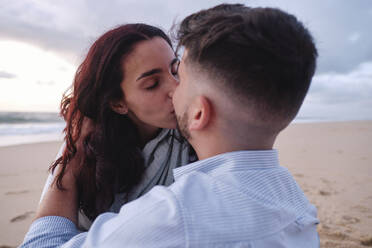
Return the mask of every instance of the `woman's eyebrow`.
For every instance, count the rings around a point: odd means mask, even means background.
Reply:
[[[162,69],[156,68],[151,70],[150,70],[141,74],[136,80],[137,81],[145,77],[151,76],[151,75],[162,72]]]
[[[145,77],[152,76],[150,75],[156,74],[162,72],[162,69],[157,68],[153,68],[155,69],[152,69],[148,71],[141,74],[136,80],[137,81]],[[174,66],[172,65],[180,60],[176,57],[171,61],[170,66]]]

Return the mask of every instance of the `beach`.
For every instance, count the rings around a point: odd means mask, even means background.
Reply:
[[[321,247],[331,248],[348,248],[372,246],[372,121],[355,121],[353,122],[321,123],[304,123],[291,125],[279,136],[275,146],[279,151],[279,157],[281,165],[288,168],[308,198],[318,209],[318,216],[320,223],[318,230],[321,242]]]
[[[318,228],[322,247],[365,247],[372,246],[372,121],[352,121],[348,122],[296,123],[291,125],[279,135],[274,147],[279,150],[279,157],[281,165],[288,168],[308,198],[318,209],[318,217],[320,221]],[[40,143],[0,147],[0,196],[1,200],[0,209],[0,248],[15,247],[21,243],[33,219],[44,183],[48,174],[47,169],[55,157],[61,145],[61,142],[45,142]]]
[[[47,170],[49,166],[54,159],[62,142],[46,142],[44,143],[37,143],[33,144],[17,145],[6,147],[0,147],[0,197],[1,201],[0,208],[0,248],[11,247],[17,247],[22,241],[33,219],[40,197],[43,186],[48,174]]]

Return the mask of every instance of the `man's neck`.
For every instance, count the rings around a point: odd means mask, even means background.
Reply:
[[[260,140],[241,137],[237,137],[234,141],[232,138],[228,139],[220,138],[216,136],[208,138],[200,136],[197,138],[193,138],[189,141],[195,150],[198,156],[199,160],[205,159],[211,157],[221,154],[230,152],[246,150],[271,150],[275,141],[275,137]]]

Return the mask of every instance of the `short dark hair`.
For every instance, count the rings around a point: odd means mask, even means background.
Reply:
[[[199,68],[218,81],[220,85],[234,94],[243,98],[254,104],[260,117],[265,120],[294,118],[302,103],[310,85],[311,79],[314,74],[316,66],[317,51],[309,31],[292,15],[275,8],[252,8],[239,4],[222,4],[209,9],[200,11],[185,18],[181,23],[177,32],[178,47],[184,46],[187,51],[187,61],[197,64]]]

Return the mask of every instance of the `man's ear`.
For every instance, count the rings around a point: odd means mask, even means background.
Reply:
[[[209,124],[210,124],[211,118],[212,105],[208,98],[204,96],[199,96],[194,99],[194,100],[190,107],[191,107],[189,113],[189,129],[194,131],[196,130],[200,130],[204,128]]]
[[[111,109],[115,112],[119,114],[123,115],[128,113],[128,107],[124,100],[121,100],[117,101],[112,101],[110,104]]]

